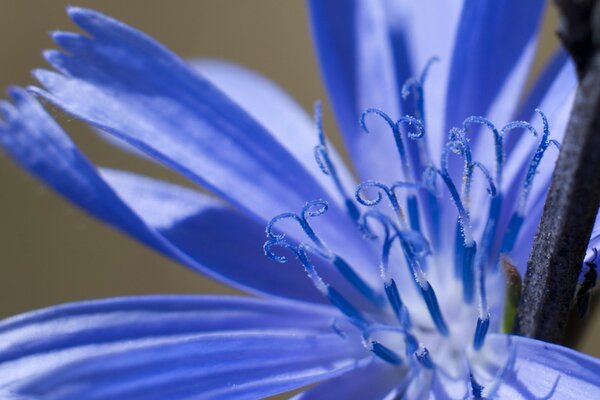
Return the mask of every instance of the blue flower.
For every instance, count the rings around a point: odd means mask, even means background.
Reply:
[[[562,52],[555,57],[530,91],[523,90],[533,55],[542,1],[434,2],[314,1],[310,3],[311,20],[321,66],[337,118],[361,181],[359,185],[324,136],[317,106],[317,127],[288,96],[262,76],[219,60],[185,63],[155,41],[120,22],[88,9],[70,8],[68,13],[87,35],[56,31],[52,36],[62,50],[43,53],[56,71],[39,70],[34,73],[43,88],[11,89],[12,103],[1,102],[0,142],[8,154],[32,174],[89,213],[186,266],[258,297],[192,296],[146,296],[83,302],[36,311],[0,321],[0,393],[3,398],[102,399],[258,398],[318,383],[296,397],[302,399],[343,398],[597,398],[600,394],[600,362],[560,346],[500,333],[505,307],[505,279],[498,262],[522,274],[550,178],[553,157],[566,124],[576,84],[573,68]],[[29,92],[111,136],[122,147],[137,150],[195,182],[223,199],[136,174],[93,166]],[[302,266],[273,263],[295,262],[281,252],[288,251]],[[599,241],[596,229],[590,248]]]

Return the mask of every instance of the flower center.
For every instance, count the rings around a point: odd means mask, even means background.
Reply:
[[[399,157],[402,180],[389,183],[369,180],[357,185],[353,196],[348,193],[332,160],[322,126],[321,107],[317,104],[315,114],[319,142],[315,149],[315,159],[322,172],[330,177],[342,198],[347,212],[364,238],[379,249],[380,285],[375,285],[364,278],[357,266],[332,250],[313,228],[311,220],[326,213],[330,205],[324,200],[309,201],[298,214],[290,212],[275,216],[267,226],[267,240],[264,247],[266,255],[278,262],[287,262],[287,257],[273,253],[273,247],[283,247],[296,255],[315,287],[341,312],[341,316],[332,322],[332,329],[344,337],[349,330],[358,332],[365,347],[380,359],[402,368],[411,376],[436,373],[454,380],[468,379],[474,396],[481,397],[484,389],[476,378],[477,364],[487,365],[486,352],[482,351],[488,330],[499,330],[499,323],[502,309],[503,293],[492,293],[489,299],[486,287],[502,287],[504,278],[497,267],[501,255],[509,254],[513,248],[523,222],[528,198],[537,169],[547,148],[558,143],[550,138],[547,118],[541,111],[536,110],[544,125],[538,146],[521,178],[521,189],[516,197],[507,199],[504,193],[504,138],[509,131],[520,130],[539,136],[535,128],[528,122],[514,120],[498,130],[487,118],[476,116],[466,118],[461,127],[451,129],[436,167],[427,149],[423,87],[432,59],[425,68],[419,79],[410,78],[401,91],[405,100],[413,93],[415,115],[394,119],[380,109],[369,108],[360,117],[361,128],[369,134],[368,122],[379,117],[389,128]],[[493,152],[491,167],[474,157],[470,136],[491,132]],[[351,289],[340,289],[322,277],[312,256],[339,272]],[[275,229],[284,220],[290,220],[298,225],[308,241],[293,241]],[[507,226],[500,226],[502,212],[512,213]],[[481,191],[487,192],[487,209],[479,196]]]

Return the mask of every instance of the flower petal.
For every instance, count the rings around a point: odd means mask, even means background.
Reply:
[[[184,63],[153,40],[117,21],[90,10],[70,8],[69,13],[72,19],[91,35],[93,39],[75,34],[56,32],[53,39],[70,54],[46,52],[49,62],[66,76],[39,70],[36,75],[50,93],[41,93],[67,111],[141,149],[195,181],[205,185],[241,208],[267,219],[275,212],[283,212],[302,205],[304,200],[322,195],[314,180],[274,139],[261,125],[207,81],[198,77]],[[296,186],[298,190],[290,190],[291,181],[305,183]],[[251,209],[250,203],[256,204],[262,209]],[[256,187],[267,189],[257,192]]]
[[[600,397],[600,360],[564,347],[523,337],[499,335],[489,335],[489,345],[496,349],[508,349],[502,354],[508,354],[512,345],[516,355],[514,367],[508,369],[502,378],[497,393],[498,398],[522,399],[541,398],[574,399],[591,399]]]
[[[215,59],[197,59],[190,62],[192,68],[232,99],[269,131],[307,170],[312,172],[322,186],[328,188],[330,194],[337,194],[331,178],[321,173],[315,161],[314,154],[314,148],[317,141],[317,132],[315,123],[307,114],[298,103],[272,81],[256,72],[233,63]],[[329,145],[330,155],[334,160],[338,172],[349,193],[353,192],[356,184],[343,161]]]
[[[0,126],[0,143],[13,158],[27,170],[65,197],[97,218],[124,231],[145,244],[187,266],[233,286],[256,293],[264,293],[313,301],[322,302],[323,298],[314,288],[301,269],[279,265],[267,259],[263,254],[264,230],[263,226],[207,196],[190,189],[122,172],[103,170],[101,176],[75,145],[32,96],[19,89],[13,89],[11,93],[16,104],[2,103],[7,126]]]
[[[366,353],[358,341],[354,347],[346,340],[327,332],[330,314],[327,308],[318,308],[290,302],[223,297],[179,296],[151,296],[93,301],[60,306],[27,314],[0,322],[0,392],[5,396],[12,394],[59,400],[89,398],[99,399],[118,398],[171,399],[190,398],[256,398],[278,393],[337,375],[352,367]]]
[[[396,181],[399,176],[391,176],[390,170],[397,171],[389,165],[398,165],[393,139],[386,125],[374,125],[369,135],[362,131],[359,124],[359,117],[364,110],[370,107],[379,108],[396,118],[400,114],[398,85],[384,7],[382,1],[322,1],[314,0],[309,3],[313,34],[321,66],[322,73],[337,120],[352,158],[362,179],[382,179],[391,178]]]
[[[299,210],[307,201],[321,198],[331,200],[328,193],[291,153],[254,118],[207,80],[198,76],[189,66],[154,40],[124,24],[94,11],[69,7],[70,17],[92,37],[60,32],[54,34],[54,39],[68,54],[53,51],[46,53],[47,60],[62,74],[42,70],[35,73],[46,89],[31,88],[66,111],[130,144],[195,182],[204,186],[261,223],[280,213]],[[363,240],[348,212],[331,201],[326,223],[320,229],[321,235],[333,250],[364,265],[374,265],[372,250]],[[374,268],[365,271],[373,282],[377,277]],[[339,235],[340,231],[349,232],[346,236]]]
[[[438,163],[442,146],[446,139],[445,122],[442,110],[445,110],[446,94],[456,33],[464,2],[463,0],[446,1],[442,2],[435,0],[421,0],[417,2],[410,0],[387,0],[386,5],[386,12],[392,38],[398,81],[401,86],[410,76],[419,77],[426,65],[434,57],[440,59],[432,68],[426,79],[424,87],[425,113],[425,120],[427,129],[426,138],[432,161]],[[415,101],[410,95],[403,104],[403,113],[413,114],[412,108],[407,106]],[[401,67],[405,62],[409,65]]]
[[[406,370],[392,366],[378,359],[373,359],[371,362],[320,384],[301,393],[290,400],[296,400],[345,399],[365,399],[374,400],[386,398],[402,381],[406,374]]]
[[[467,0],[464,5],[458,28],[452,60],[447,94],[446,121],[446,129],[460,125],[465,118],[472,115],[486,115],[496,96],[502,89],[530,42],[535,37],[543,8],[544,2],[540,0],[526,1],[512,0],[505,2],[482,2],[475,0]],[[518,94],[514,92],[514,103],[518,103]]]

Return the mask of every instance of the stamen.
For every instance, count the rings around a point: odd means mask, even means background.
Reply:
[[[473,346],[476,351],[480,350],[485,340],[486,335],[488,331],[490,322],[490,316],[488,312],[485,316],[479,316],[477,322],[475,333],[473,341]]]
[[[389,203],[395,214],[399,223],[404,229],[408,229],[408,227],[404,213],[399,204],[394,188],[399,186],[394,185],[392,189],[380,182],[372,180],[368,180],[359,184],[356,190],[355,195],[356,200],[361,204],[368,207],[372,207],[378,205],[382,199],[382,192],[385,194],[389,201]],[[366,193],[369,188],[374,188],[378,189],[376,198],[372,199],[366,197]],[[408,183],[404,185],[409,185]]]
[[[501,187],[502,179],[503,165],[504,161],[503,144],[503,138],[502,133],[499,132],[493,123],[487,119],[483,117],[477,116],[471,116],[463,121],[463,128],[466,133],[468,130],[468,125],[473,124],[479,124],[484,126],[488,128],[493,134],[494,139],[495,159],[495,180],[497,185]]]
[[[389,363],[394,365],[399,366],[403,364],[402,358],[397,354],[391,350],[377,341],[373,340],[370,343],[370,350],[376,355],[385,361]]]
[[[411,93],[410,89],[413,89],[415,101],[415,114],[417,118],[424,122],[425,120],[424,93],[424,85],[430,69],[433,64],[440,61],[439,58],[434,56],[428,60],[420,75],[419,79],[412,77],[408,79],[403,85],[401,89],[401,97],[406,100]]]
[[[420,75],[419,80],[414,77],[410,78],[403,84],[401,92],[403,98],[405,101],[412,91],[414,102],[414,116],[420,121],[425,133],[426,119],[424,89],[427,76],[431,67],[435,62],[439,62],[439,57],[432,57],[427,62]],[[425,136],[420,140],[408,143],[408,151],[412,160],[413,168],[416,173],[415,178],[421,175],[427,166],[431,166],[431,160],[427,138]],[[428,222],[429,234],[435,247],[438,247],[440,238],[439,233],[440,214],[438,200],[432,193],[424,193],[420,198],[426,206],[425,212],[431,217],[425,220]]]
[[[435,365],[432,360],[429,352],[427,348],[423,346],[418,350],[420,351],[415,352],[415,355],[420,364],[424,367],[428,369],[434,369]]]
[[[471,374],[470,372],[469,377],[471,388],[472,395],[474,400],[480,400],[484,399],[483,396],[483,391],[485,388],[477,382],[472,372]]]
[[[421,260],[424,254],[429,253],[423,251],[423,243],[427,243],[425,239],[419,234],[415,232],[408,232],[400,230],[389,218],[380,213],[372,213],[380,222],[388,225],[390,229],[394,231],[394,235],[389,238],[390,243],[397,240],[402,248],[409,270],[425,302],[429,312],[436,327],[441,334],[445,336],[449,334],[448,328],[443,318],[435,292],[429,283],[421,266]],[[384,245],[382,260],[387,260],[391,249],[391,243]],[[420,240],[414,241],[417,236]]]
[[[543,124],[543,134],[536,151],[530,163],[523,185],[517,205],[509,222],[509,224],[501,245],[501,254],[507,254],[511,252],[523,222],[526,205],[538,167],[548,147],[553,143],[559,150],[560,146],[555,140],[549,140],[549,126],[548,121],[544,113],[540,110],[536,108],[536,112],[541,117]],[[501,130],[504,132],[510,129],[521,128],[529,130],[534,136],[538,136],[536,130],[530,123],[523,121],[513,121]]]
[[[404,143],[400,131],[400,126],[405,123],[410,127],[415,127],[414,131],[408,130],[407,133],[408,138],[415,140],[421,139],[425,132],[423,124],[417,119],[411,116],[407,116],[401,117],[398,121],[394,122],[386,113],[378,109],[372,108],[368,108],[361,116],[360,121],[362,129],[367,133],[369,133],[366,123],[366,116],[369,114],[375,114],[380,116],[389,125],[392,130],[404,177],[407,181],[411,180],[410,168],[406,154]],[[407,204],[410,222],[412,230],[420,231],[420,224],[416,196],[408,195]]]
[[[273,252],[272,247],[277,246],[290,250],[295,254],[303,266],[308,276],[311,280],[318,291],[326,297],[328,294],[328,289],[329,285],[324,282],[317,272],[313,265],[310,261],[302,245],[298,246],[294,246],[281,237],[276,237],[266,241],[263,247],[265,254],[274,261],[281,263],[287,263],[288,259],[286,256],[278,255]]]
[[[351,217],[357,222],[360,217],[360,212],[358,208],[347,193],[342,184],[334,164],[331,160],[322,122],[322,105],[320,101],[316,101],[314,108],[314,118],[316,123],[319,141],[319,145],[314,147],[314,157],[319,167],[324,174],[331,177],[340,195],[344,198],[347,209]]]
[[[273,218],[266,227],[267,238],[273,240],[283,240],[285,234],[278,234],[274,232],[274,225],[281,220],[291,219],[297,221],[302,229],[313,244],[301,244],[301,246],[306,247],[327,261],[333,264],[349,283],[353,285],[356,290],[379,307],[383,305],[383,297],[378,293],[358,275],[352,267],[342,258],[329,249],[321,239],[316,234],[308,222],[308,217],[317,217],[323,215],[328,209],[328,203],[323,200],[314,200],[306,203],[301,211],[300,215],[290,212],[281,214]]]
[[[463,282],[463,293],[466,303],[472,302],[474,281],[473,263],[477,247],[472,235],[469,215],[463,204],[457,189],[449,175],[447,168],[447,162],[443,161],[448,158],[442,155],[442,169],[440,170],[430,167],[431,170],[440,175],[448,190],[458,213],[458,225],[456,231],[455,254],[455,259],[456,265],[460,267],[459,272]]]
[[[359,311],[336,290],[326,283],[323,280],[317,272],[314,266],[310,261],[303,245],[297,246],[290,244],[280,236],[271,238],[270,240],[266,241],[263,247],[266,255],[273,260],[280,263],[285,263],[288,261],[287,257],[275,254],[272,249],[273,246],[281,247],[292,251],[297,257],[303,266],[308,276],[311,280],[318,291],[330,300],[329,301],[345,315],[349,318],[352,323],[364,329],[367,324],[365,319]]]
[[[380,222],[384,227],[387,237],[384,243],[382,254],[382,277],[386,283],[391,281],[388,266],[389,254],[393,242],[398,241],[403,251],[410,272],[427,306],[428,310],[437,329],[442,335],[447,336],[449,332],[440,309],[435,292],[429,283],[421,266],[421,260],[430,253],[428,242],[418,232],[404,231],[400,230],[387,216],[379,212],[374,211],[370,211],[363,216],[365,231],[369,234],[371,238],[376,238],[368,226],[366,219],[370,217]],[[392,230],[395,235],[390,235]],[[395,299],[389,301],[392,303]]]
[[[363,221],[364,231],[368,238],[373,239],[378,238],[372,232],[368,224],[368,218],[372,218],[380,222],[384,230],[383,248],[380,266],[381,276],[384,283],[384,288],[389,302],[394,312],[402,327],[408,331],[412,325],[409,314],[401,298],[395,282],[392,277],[389,266],[389,255],[393,239],[390,238],[390,230],[384,217],[373,211],[370,211],[364,214]]]

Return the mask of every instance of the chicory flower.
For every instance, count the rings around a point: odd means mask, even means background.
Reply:
[[[318,106],[315,125],[297,104],[268,80],[240,67],[218,61],[184,62],[152,39],[118,21],[91,10],[70,7],[69,15],[88,35],[57,31],[51,35],[62,50],[43,53],[55,71],[35,71],[42,88],[11,89],[12,103],[1,102],[0,143],[14,160],[83,210],[188,267],[258,297],[194,296],[147,296],[80,302],[28,313],[0,322],[0,393],[4,398],[95,399],[259,398],[318,383],[297,396],[303,398],[596,398],[600,393],[600,364],[593,358],[559,346],[500,333],[506,299],[502,263],[514,274],[522,273],[551,175],[552,160],[565,126],[577,82],[565,54],[559,53],[519,103],[534,51],[542,2],[446,2],[312,1],[310,7],[316,45],[336,116],[362,183],[358,184],[325,137]],[[111,136],[115,142],[141,152],[204,187],[222,199],[134,173],[94,167],[30,93],[34,94]],[[295,255],[302,267],[274,263],[290,261],[281,251]]]

